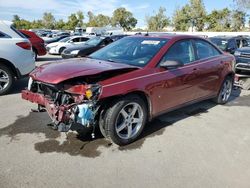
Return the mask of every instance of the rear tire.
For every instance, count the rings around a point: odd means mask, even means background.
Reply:
[[[126,145],[135,141],[140,135],[146,123],[147,119],[147,109],[144,101],[136,95],[128,95],[130,96],[123,97],[112,103],[105,113],[104,121],[105,136],[109,139],[114,143],[118,145]]]
[[[4,65],[0,65],[0,95],[2,95],[6,94],[10,91],[13,84],[14,79],[14,75],[12,71],[8,67]]]
[[[233,78],[231,76],[227,76],[223,82],[221,86],[220,91],[218,95],[214,100],[217,104],[223,104],[227,103],[229,99],[232,92],[233,86]]]

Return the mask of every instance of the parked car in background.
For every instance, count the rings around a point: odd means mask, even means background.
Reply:
[[[111,44],[97,51],[86,58],[66,60],[49,64],[43,65],[32,72],[27,90],[22,91],[22,98],[38,104],[42,107],[46,109],[52,119],[53,126],[60,131],[65,132],[73,130],[80,132],[84,129],[91,127],[99,126],[102,134],[113,142],[119,145],[123,145],[128,144],[136,140],[140,135],[146,123],[159,115],[178,108],[197,102],[204,100],[211,99],[220,104],[225,104],[229,99],[233,85],[234,73],[232,69],[232,62],[235,61],[234,56],[224,53],[211,43],[204,39],[194,36],[172,35],[164,36],[138,36],[126,37]]]
[[[67,35],[65,36],[70,36],[70,33],[68,32],[58,32],[53,34],[52,33],[52,37],[64,36]]]
[[[78,36],[70,36],[72,37],[67,37],[57,42],[48,44],[46,47],[46,48],[49,53],[49,54],[53,54],[56,55],[61,54],[64,49],[66,49],[67,46],[70,46],[74,44],[83,44],[90,39],[88,37]]]
[[[37,33],[36,34],[41,37],[46,37],[47,35],[52,33],[52,31],[50,30],[39,30],[35,32]]]
[[[236,50],[234,54],[236,59],[235,68],[236,73],[238,73],[245,72],[250,73],[250,46],[248,47],[243,47]]]
[[[104,36],[96,37],[92,38],[85,43],[86,44],[74,46],[66,48],[61,54],[62,56],[62,58],[68,58],[83,57],[87,56],[96,51],[106,46],[114,41],[118,40],[128,35],[116,35],[112,36]]]
[[[222,50],[229,53],[234,54],[237,49],[240,48],[244,47],[249,45],[248,40],[246,37],[242,36],[231,37],[229,36],[219,36],[215,37],[210,37],[209,40],[219,47]]]
[[[61,36],[55,37],[50,39],[46,39],[44,40],[45,42],[45,47],[49,44],[55,42],[57,42],[64,38],[69,37],[67,35],[63,35]]]
[[[12,22],[4,21],[0,21],[0,95],[6,94],[10,91],[15,79],[19,79],[28,74],[35,68],[35,64],[32,51],[31,44],[28,39],[24,36],[12,26]]]
[[[47,51],[46,53],[45,43],[44,45],[44,40],[38,36],[33,32],[25,30],[18,30],[27,38],[28,38],[32,45],[33,55],[35,60],[37,60],[37,56],[41,56],[46,55]]]

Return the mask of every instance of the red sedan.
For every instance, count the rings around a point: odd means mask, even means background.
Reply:
[[[28,88],[27,90],[22,91],[22,98],[38,104],[40,109],[45,108],[48,112],[52,120],[54,127],[61,131],[75,130],[79,132],[87,127],[99,127],[103,135],[118,145],[123,145],[128,144],[136,140],[141,133],[146,123],[159,115],[184,106],[207,99],[212,99],[219,104],[223,104],[228,101],[232,90],[234,74],[232,69],[232,65],[235,60],[233,56],[224,53],[210,42],[199,37],[189,36],[168,35],[166,36],[139,36],[127,37],[111,44],[86,58],[67,60],[44,65],[39,67],[31,73]]]
[[[47,54],[46,49],[44,44],[44,40],[38,36],[33,32],[25,30],[18,30],[27,38],[28,38],[32,45],[32,47],[34,54],[34,59],[37,60],[37,56],[42,56]]]

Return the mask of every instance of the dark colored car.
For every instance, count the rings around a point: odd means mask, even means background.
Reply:
[[[99,36],[92,38],[86,42],[87,43],[81,45],[77,45],[73,47],[66,48],[62,53],[62,57],[66,59],[66,58],[85,57],[98,50],[106,46],[114,41],[116,41],[128,35],[115,35],[113,36]]]
[[[235,68],[235,70],[237,73],[246,72],[250,73],[250,46],[248,47],[243,47],[236,50],[234,54],[236,59]]]
[[[247,46],[248,46],[248,39],[246,37],[240,36],[235,37],[223,36],[220,36],[216,37],[210,37],[209,40],[216,45],[222,50],[229,53],[234,54],[237,49],[240,48]]]
[[[55,42],[57,42],[64,38],[68,37],[68,35],[64,35],[56,37],[49,39],[45,40],[45,45]]]
[[[39,104],[39,108],[45,108],[52,119],[53,126],[60,131],[66,132],[70,130],[75,130],[79,132],[88,127],[93,127],[93,132],[98,125],[104,137],[119,145],[129,144],[138,138],[147,122],[159,115],[193,103],[208,99],[212,99],[220,104],[226,103],[229,99],[232,90],[234,74],[232,67],[232,62],[235,61],[234,56],[224,53],[211,43],[204,39],[194,36],[172,35],[164,36],[140,36],[126,37],[111,44],[99,50],[92,54],[87,58],[83,58],[59,61],[41,66],[35,69],[30,75],[30,79],[28,89],[22,91],[22,98],[30,101]]]
[[[36,34],[36,33],[30,31],[24,30],[18,30],[27,38],[28,38],[32,45],[32,49],[34,53],[34,58],[36,61],[37,57],[37,56],[41,56],[46,55],[47,51],[46,53],[45,43],[44,45],[44,40],[37,35]]]

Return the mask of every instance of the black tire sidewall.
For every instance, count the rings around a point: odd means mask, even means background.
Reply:
[[[233,84],[233,78],[229,76],[227,76],[224,80],[222,84],[218,95],[216,99],[216,102],[219,104],[226,104],[227,103],[229,99],[228,99],[225,101],[223,101],[221,97],[221,93],[223,89],[224,85],[225,82],[229,80],[231,83],[232,85],[231,88],[232,86],[231,91],[232,94]]]
[[[108,109],[106,114],[105,115],[105,133],[107,136],[107,137],[111,139],[111,141],[118,145],[126,145],[134,141],[139,137],[145,126],[147,119],[147,110],[145,102],[137,96],[132,95],[123,98],[119,100],[112,105],[110,109]],[[129,139],[123,139],[118,136],[116,131],[115,129],[115,125],[117,117],[123,107],[132,102],[135,102],[139,104],[141,107],[143,111],[143,121],[142,125],[140,129],[135,136]]]
[[[6,94],[11,90],[13,83],[13,81],[14,77],[12,72],[8,67],[4,65],[0,65],[0,69],[5,71],[7,73],[9,77],[9,81],[8,85],[4,90],[0,90],[0,95],[2,95]]]
[[[62,47],[59,49],[59,53],[61,56],[62,53],[66,48],[67,47]]]

